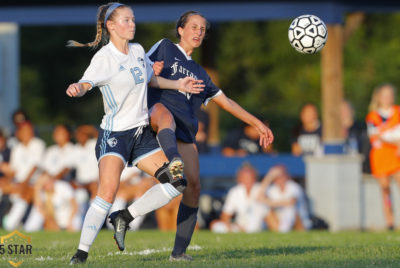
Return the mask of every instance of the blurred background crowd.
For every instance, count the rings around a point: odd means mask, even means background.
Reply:
[[[0,207],[1,227],[10,230],[20,227],[28,232],[40,230],[62,230],[79,231],[89,203],[96,196],[98,172],[95,150],[98,130],[94,125],[80,125],[73,128],[63,124],[55,125],[51,131],[51,139],[46,142],[39,134],[28,114],[22,110],[16,110],[12,117],[14,129],[3,129],[0,133]],[[199,115],[199,131],[196,137],[200,155],[218,155],[222,158],[238,157],[243,159],[243,163],[238,169],[234,178],[227,178],[218,192],[204,191],[200,199],[198,228],[209,228],[216,232],[255,232],[266,230],[285,232],[293,230],[307,230],[313,228],[326,228],[323,223],[314,218],[309,208],[304,189],[304,177],[291,178],[284,164],[274,166],[265,174],[261,174],[245,157],[251,155],[278,155],[279,151],[272,145],[265,151],[259,146],[257,130],[245,125],[231,130],[219,148],[211,148],[208,141],[209,117],[208,112],[202,108]],[[321,123],[317,107],[311,103],[306,103],[299,112],[299,124],[293,128],[293,133],[290,140],[291,154],[295,157],[322,154]],[[121,185],[111,211],[123,209],[158,181],[134,167],[125,169],[121,177]],[[354,112],[350,101],[344,101],[340,108],[346,141],[345,152],[352,155],[362,153],[368,160],[369,143],[365,124],[357,125],[354,119]],[[145,217],[135,219],[130,226],[133,231],[142,228],[158,228],[162,230],[175,230],[180,196],[166,206]],[[366,172],[369,172],[369,161],[365,161]],[[395,102],[392,95],[391,106]],[[394,89],[389,84],[391,93]],[[211,190],[209,186],[203,190]]]
[[[295,229],[327,228],[327,224],[314,215],[306,194],[304,176],[291,176],[290,165],[283,163],[272,167],[266,172],[247,160],[249,156],[278,156],[287,154],[295,158],[323,155],[321,108],[321,54],[303,55],[293,50],[287,39],[288,19],[262,19],[238,20],[235,16],[227,21],[211,21],[212,25],[202,46],[192,57],[205,68],[214,82],[232,98],[269,125],[275,135],[275,142],[265,151],[258,145],[258,133],[249,126],[239,125],[237,120],[223,111],[216,111],[211,102],[199,115],[199,131],[196,138],[200,156],[212,156],[229,163],[230,159],[243,159],[234,176],[201,178],[202,187],[198,228],[209,228],[216,232],[240,231],[251,232],[266,230],[285,232]],[[29,231],[42,230],[80,230],[83,216],[97,189],[98,173],[94,152],[99,122],[103,109],[98,91],[94,90],[78,101],[65,96],[65,86],[79,78],[95,50],[65,48],[68,39],[87,40],[93,32],[94,20],[78,26],[74,23],[37,25],[27,23],[16,26],[17,43],[9,47],[18,48],[18,86],[18,105],[24,109],[15,111],[12,117],[12,126],[0,126],[0,227],[11,230],[19,227]],[[400,50],[400,36],[398,28],[391,26],[400,24],[399,12],[377,13],[372,9],[368,12],[351,12],[344,14],[340,25],[343,31],[343,94],[347,99],[335,108],[340,112],[340,123],[337,127],[345,140],[344,154],[363,156],[362,173],[373,175],[380,190],[386,227],[390,229],[394,228],[393,201],[390,186],[390,177],[400,182],[400,138],[398,98],[393,85],[400,85],[398,69]],[[121,185],[112,212],[131,203],[157,181],[153,178],[146,176],[134,168],[126,168],[121,179]],[[161,22],[138,21],[135,38],[146,50],[163,37],[176,41],[173,21]],[[168,205],[144,218],[134,220],[130,229],[146,228],[175,229],[179,197]],[[0,88],[1,100],[6,102],[13,90]],[[212,169],[212,166],[201,166],[200,169]],[[389,80],[392,84],[380,84]],[[8,65],[3,69],[12,70]]]

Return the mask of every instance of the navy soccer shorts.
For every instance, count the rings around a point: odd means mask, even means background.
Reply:
[[[161,150],[155,135],[148,125],[146,125],[124,131],[118,131],[114,132],[101,129],[97,140],[96,149],[96,155],[98,162],[105,156],[110,155],[114,155],[121,158],[126,165],[131,166],[136,165],[141,160]]]

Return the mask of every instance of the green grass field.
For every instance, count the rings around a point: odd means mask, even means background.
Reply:
[[[190,247],[187,253],[194,257],[194,261],[190,263],[170,263],[168,259],[174,239],[174,233],[162,233],[156,230],[147,230],[136,232],[128,232],[125,252],[119,252],[113,240],[111,231],[101,231],[90,252],[87,264],[80,267],[228,267],[400,267],[400,232],[383,232],[379,233],[365,232],[342,232],[338,233],[318,232],[279,234],[268,232],[253,234],[216,234],[206,231],[197,231],[194,236]],[[79,239],[79,233],[57,232],[40,232],[31,234],[33,251],[32,256],[20,258],[25,262],[19,267],[66,267],[77,246]],[[7,256],[3,255],[0,262],[0,267],[12,267],[7,261]],[[7,233],[1,230],[0,235],[4,235]]]

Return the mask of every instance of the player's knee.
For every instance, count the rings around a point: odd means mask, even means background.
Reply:
[[[155,123],[158,127],[163,127],[163,128],[167,127],[172,129],[175,130],[175,122],[173,117],[171,113],[163,104],[159,103],[158,103],[153,106],[151,114],[151,121]]]
[[[388,181],[388,183],[384,182],[381,182],[380,185],[382,192],[387,194],[390,193],[390,185]]]

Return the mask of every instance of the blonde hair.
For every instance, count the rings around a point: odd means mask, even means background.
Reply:
[[[115,13],[114,11],[119,8],[129,7],[126,5],[115,2],[110,2],[110,3],[103,5],[102,5],[98,8],[97,17],[96,35],[94,41],[84,44],[73,40],[69,40],[67,43],[67,47],[90,47],[94,49],[95,48],[103,41],[103,44],[107,43],[109,39],[110,35],[106,26],[104,22],[107,11],[112,5],[116,4],[120,4],[119,6],[114,9],[107,19],[108,22],[108,20],[112,20]]]
[[[236,177],[238,178],[240,173],[244,170],[250,170],[252,172],[256,179],[257,180],[259,176],[258,172],[254,166],[249,162],[246,161],[242,163],[236,172]]]
[[[369,111],[375,111],[379,109],[380,107],[379,100],[379,96],[381,92],[384,88],[390,88],[395,94],[395,86],[389,83],[385,83],[376,87],[373,92],[370,104],[369,105]]]

